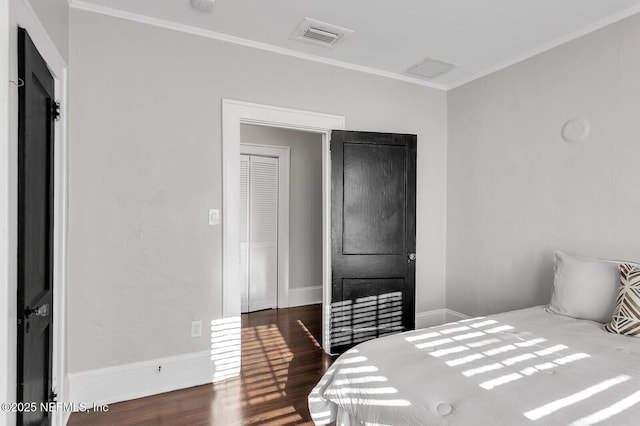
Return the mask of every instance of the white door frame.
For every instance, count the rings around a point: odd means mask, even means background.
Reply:
[[[290,187],[290,147],[266,145],[247,143],[241,143],[241,154],[254,155],[267,157],[278,158],[278,235],[277,258],[278,271],[277,274],[277,308],[284,308],[289,306],[288,300],[289,284],[289,241]]]
[[[0,72],[1,79],[0,100],[0,124],[6,131],[0,134],[0,247],[0,325],[0,401],[6,402],[15,401],[16,395],[17,330],[16,323],[17,299],[17,188],[18,90],[9,80],[17,82],[17,26],[23,27],[27,30],[36,47],[47,63],[55,81],[55,93],[62,106],[60,120],[55,123],[54,206],[54,280],[53,381],[52,386],[56,389],[59,401],[65,402],[67,397],[66,350],[66,309],[65,305],[66,265],[67,199],[67,65],[28,2],[24,0],[2,0],[1,4],[3,21],[0,25],[0,60],[3,68]],[[52,425],[63,426],[69,414],[59,410],[52,413]],[[0,411],[0,424],[15,424],[15,413]],[[7,71],[9,78],[4,78]]]
[[[331,267],[331,231],[330,198],[331,176],[329,143],[331,130],[343,130],[345,126],[345,117],[341,116],[245,102],[226,99],[222,99],[222,180],[223,286],[223,303],[222,308],[223,318],[240,316],[239,266],[240,262],[239,237],[239,204],[240,172],[238,167],[240,152],[240,124],[251,124],[310,132],[322,135],[323,222],[323,316],[322,320],[323,340],[323,348],[327,353],[330,349]]]

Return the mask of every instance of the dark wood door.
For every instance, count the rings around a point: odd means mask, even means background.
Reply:
[[[19,28],[18,41],[18,73],[24,84],[19,90],[18,192],[18,309],[17,402],[36,403],[37,409],[18,413],[18,425],[50,425],[50,418],[45,409],[40,411],[40,403],[46,403],[51,399],[53,327],[53,187],[54,177],[53,148],[54,80],[45,62],[38,52],[26,31]]]
[[[415,235],[416,139],[415,135],[341,131],[333,131],[331,143],[332,193],[332,276],[331,353],[339,353],[360,342],[384,335],[415,328]]]

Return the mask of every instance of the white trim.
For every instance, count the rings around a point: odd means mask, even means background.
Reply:
[[[12,17],[19,25],[28,30],[31,38],[38,50],[45,60],[55,78],[61,79],[61,74],[67,68],[67,64],[58,50],[31,6],[27,0],[10,0],[11,5],[10,12]]]
[[[298,288],[289,288],[289,307],[310,305],[314,304],[318,304],[322,303],[323,289],[322,285],[315,286],[310,286]]]
[[[10,46],[10,29],[9,6],[8,1],[0,0],[0,7],[0,402],[11,401],[15,400],[15,374],[13,365],[15,345],[15,327],[12,326],[14,317],[15,303],[14,293],[9,283],[14,281],[14,276],[9,265],[15,260],[15,250],[12,246],[9,229],[12,222],[9,203],[10,197],[10,177],[9,166],[11,162],[9,123],[10,124],[10,110],[9,105],[10,91],[15,90],[9,80],[17,81],[11,75],[9,70]],[[15,416],[11,413],[0,409],[0,424],[6,425],[15,424]]]
[[[467,77],[462,78],[459,80],[446,86],[445,90],[450,90],[486,76],[493,73],[511,66],[544,52],[545,52],[574,40],[593,32],[620,21],[635,14],[640,13],[640,5],[636,5],[627,9],[597,21],[583,28],[550,41],[537,46],[526,53],[519,54],[490,66]]]
[[[446,308],[445,310],[446,318],[445,316],[446,322],[451,322],[469,319],[472,318],[471,316],[461,313],[451,309]]]
[[[17,77],[17,25],[27,30],[39,52],[47,63],[55,81],[55,96],[62,104],[60,120],[55,123],[54,220],[54,283],[53,378],[52,386],[57,390],[59,401],[66,402],[67,392],[66,355],[66,309],[65,305],[66,281],[67,205],[67,86],[67,65],[29,4],[24,0],[9,0],[8,54],[10,79],[16,81]],[[17,242],[17,124],[17,113],[18,91],[10,89],[9,96],[9,111],[6,115],[8,123],[8,143],[1,143],[2,148],[0,158],[5,165],[2,169],[7,171],[7,179],[2,179],[8,186],[2,188],[3,203],[0,212],[1,228],[4,234],[0,246],[0,266],[7,271],[2,273],[3,279],[0,279],[0,293],[5,293],[3,287],[7,288],[7,305],[0,307],[0,323],[7,324],[8,333],[0,335],[0,346],[8,349],[7,359],[0,364],[0,369],[8,368],[4,383],[8,388],[5,401],[15,401],[16,367],[16,339],[17,334],[15,318],[17,309],[15,296],[17,289],[17,267],[15,263]],[[51,423],[55,426],[63,425],[66,419],[63,412],[55,412]],[[0,413],[0,425],[5,418],[10,425],[12,417],[3,418],[4,413]]]
[[[320,63],[361,72],[441,90],[448,91],[525,60],[543,52],[547,51],[631,16],[640,12],[640,5],[636,5],[600,20],[579,30],[573,32],[537,46],[526,53],[515,55],[470,75],[461,78],[448,84],[435,82],[414,78],[401,74],[323,57],[252,40],[169,21],[98,5],[82,0],[68,0],[69,6],[75,9],[96,13],[200,36],[258,49]]]
[[[331,354],[331,344],[330,340],[331,330],[332,276],[332,268],[331,263],[332,259],[331,242],[331,173],[330,130],[326,130],[322,135],[322,177],[323,185],[322,194],[323,200],[322,204],[323,214],[323,261],[322,296],[322,345],[323,349],[326,353]],[[345,130],[345,117],[337,117],[331,125],[328,129]]]
[[[416,313],[415,320],[415,328],[418,329],[430,327],[440,325],[446,323],[446,309],[437,309],[431,311]]]
[[[98,5],[80,0],[69,0],[70,8],[119,18],[145,24],[186,33],[271,52],[301,59],[329,65],[360,72],[410,83],[435,89],[446,90],[445,85],[419,79],[396,73],[319,56],[252,40],[178,23]]]
[[[469,316],[447,308],[443,308],[425,312],[417,313],[415,319],[416,329],[425,328],[444,324],[470,318]]]
[[[329,352],[331,285],[331,252],[330,183],[331,173],[329,144],[331,129],[345,129],[345,117],[321,113],[222,99],[222,177],[223,269],[223,317],[234,317],[240,314],[239,266],[239,225],[238,221],[239,201],[239,169],[238,164],[240,152],[240,125],[244,123],[299,130],[322,134],[323,166],[323,338],[323,348]]]
[[[61,105],[60,112],[61,116],[55,145],[56,160],[55,169],[55,184],[54,207],[55,212],[54,225],[54,249],[57,260],[54,260],[54,305],[55,309],[54,316],[54,333],[58,334],[58,339],[54,339],[54,374],[57,369],[57,379],[54,383],[60,401],[65,401],[68,391],[68,377],[66,365],[67,350],[66,339],[66,323],[67,309],[66,302],[67,266],[68,207],[68,110],[67,93],[68,71],[65,67],[63,71],[63,79],[56,81],[56,93],[60,94],[59,98]],[[67,424],[63,420],[60,425]]]
[[[69,374],[70,389],[69,402],[101,405],[124,401],[204,384],[212,383],[214,368],[209,350],[199,352],[145,361],[77,373]]]
[[[289,306],[289,278],[290,272],[289,265],[290,261],[289,228],[290,200],[290,147],[275,146],[241,143],[240,154],[260,155],[279,159],[278,195],[278,251],[277,255],[278,269],[278,281],[277,308],[285,308]]]

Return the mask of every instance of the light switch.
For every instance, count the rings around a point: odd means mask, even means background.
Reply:
[[[220,221],[220,214],[218,209],[209,209],[208,217],[209,225],[219,225]]]

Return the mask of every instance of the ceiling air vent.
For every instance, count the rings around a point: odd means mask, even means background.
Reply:
[[[332,45],[340,39],[342,35],[340,34],[322,30],[318,28],[312,27],[308,27],[303,34],[304,38],[315,40],[315,41]]]
[[[456,67],[456,65],[435,59],[431,58],[427,58],[419,63],[409,68],[405,72],[406,74],[423,79],[430,80],[438,77],[450,71]]]
[[[353,33],[353,31],[348,29],[308,18],[304,18],[294,31],[290,38],[294,40],[306,42],[330,48],[343,42],[345,37]]]

